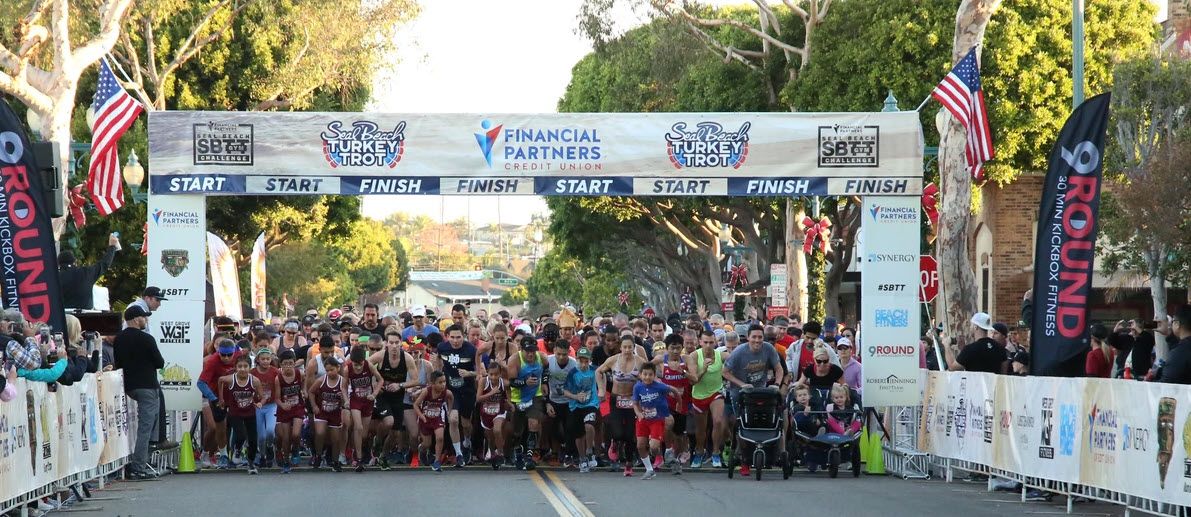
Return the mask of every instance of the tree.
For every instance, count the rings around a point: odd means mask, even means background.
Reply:
[[[528,290],[524,284],[514,287],[504,292],[500,298],[500,305],[509,306],[519,305],[525,302],[529,299],[529,295]]]
[[[398,264],[394,259],[397,255],[391,235],[380,222],[368,219],[362,219],[350,223],[350,237],[330,243],[323,243],[332,249],[332,254],[348,273],[357,289],[357,294],[370,294],[390,291],[398,285]]]
[[[60,180],[65,183],[69,169],[69,153],[71,121],[74,110],[76,94],[82,74],[115,46],[121,22],[127,12],[132,0],[105,0],[92,14],[89,9],[72,8],[70,0],[23,0],[6,6],[6,13],[0,14],[0,21],[7,27],[15,26],[13,33],[0,36],[0,91],[10,94],[38,116],[41,126],[33,128],[48,141],[57,143],[62,151],[58,167]],[[65,225],[64,217],[54,220],[54,235],[60,235]],[[10,25],[10,18],[27,9],[27,14]],[[89,29],[93,34],[83,37],[81,29]]]
[[[1154,316],[1166,314],[1167,300],[1167,283],[1184,260],[1180,256],[1186,254],[1189,207],[1188,161],[1191,157],[1191,134],[1188,130],[1187,106],[1191,105],[1191,63],[1181,60],[1167,60],[1152,55],[1117,65],[1114,74],[1115,85],[1112,110],[1116,129],[1109,157],[1120,166],[1115,184],[1106,197],[1105,235],[1108,242],[1100,248],[1107,254],[1102,269],[1110,272],[1122,269],[1144,273],[1149,280]]]
[[[279,308],[284,297],[293,306],[308,306],[317,308],[321,311],[355,301],[358,290],[349,273],[338,261],[328,247],[318,242],[301,241],[282,245],[270,252],[267,272],[267,285],[269,305]]]

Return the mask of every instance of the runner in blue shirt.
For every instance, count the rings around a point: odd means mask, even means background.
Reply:
[[[580,472],[589,472],[597,466],[595,454],[595,424],[600,403],[600,397],[591,358],[591,350],[582,346],[577,353],[578,367],[568,373],[563,389],[564,396],[569,399],[569,434],[575,437],[576,449],[580,455],[579,462]]]
[[[682,391],[656,380],[656,366],[651,363],[645,363],[641,368],[639,382],[634,386],[632,397],[637,418],[636,427],[636,437],[639,456],[646,470],[643,480],[653,479],[656,475],[653,457],[659,455],[657,463],[661,462],[661,450],[665,429],[665,420],[670,415],[667,395],[672,391],[680,395]]]

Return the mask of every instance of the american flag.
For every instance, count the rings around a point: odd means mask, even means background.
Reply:
[[[932,92],[932,97],[938,100],[966,129],[967,141],[965,152],[967,163],[975,180],[982,180],[984,163],[993,159],[995,155],[985,102],[982,91],[975,46],[958,62],[952,70],[938,85]]]
[[[96,92],[90,109],[96,114],[91,128],[93,136],[89,174],[87,183],[89,192],[100,214],[106,216],[123,206],[124,200],[120,164],[117,153],[117,141],[132,124],[143,109],[141,105],[120,86],[106,60],[101,60]]]

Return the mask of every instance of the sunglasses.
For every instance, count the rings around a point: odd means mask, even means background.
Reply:
[[[229,358],[233,356],[235,354],[233,353],[219,353],[220,357]]]
[[[298,333],[295,331],[285,331],[285,334],[290,335],[295,335]]]
[[[818,364],[827,364],[831,361],[823,360],[816,360],[815,362]]]

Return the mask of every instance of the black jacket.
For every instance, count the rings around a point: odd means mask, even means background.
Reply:
[[[1191,384],[1191,337],[1180,340],[1170,351],[1163,367],[1160,372],[1159,382],[1179,384]]]
[[[109,246],[97,265],[81,266],[74,265],[61,268],[59,274],[63,303],[66,308],[93,309],[94,305],[93,296],[93,288],[98,279],[112,264],[116,251],[115,246]]]
[[[157,345],[155,338],[143,330],[130,327],[124,329],[116,335],[113,345],[114,351],[114,369],[123,369],[124,377],[124,387],[126,392],[138,389],[159,389],[157,370],[164,367],[164,360]]]

